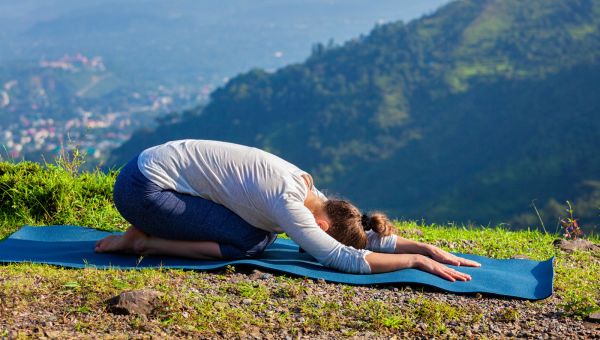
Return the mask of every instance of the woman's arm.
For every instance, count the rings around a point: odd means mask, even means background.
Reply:
[[[396,242],[395,254],[418,254],[427,256],[436,261],[447,264],[458,266],[465,266],[478,267],[482,265],[474,261],[462,258],[454,255],[439,248],[432,245],[403,238],[398,236]]]
[[[444,265],[428,257],[418,254],[397,254],[371,253],[365,256],[365,258],[371,269],[371,273],[377,273],[386,272],[409,268],[416,268],[436,275],[453,282],[457,280],[462,281],[466,281],[471,280],[471,276]]]
[[[303,249],[320,263],[324,265],[344,272],[366,274],[370,273],[371,271],[365,257],[370,251],[363,249],[355,249],[342,244],[329,235],[318,226],[312,213],[305,207],[300,199],[296,197],[280,201],[281,206],[275,206],[273,210],[277,222],[283,231]]]
[[[424,243],[403,238],[398,236],[396,241],[395,248],[395,253],[400,254],[407,254],[405,253],[413,254],[430,255],[429,249],[430,245]]]
[[[319,228],[311,212],[298,200],[281,200],[282,205],[274,208],[278,223],[286,234],[308,253],[324,265],[344,272],[365,274],[372,273],[387,272],[405,268],[415,268],[429,272],[449,280],[470,280],[468,276],[420,254],[392,254],[376,253],[363,249],[356,249],[343,245]]]

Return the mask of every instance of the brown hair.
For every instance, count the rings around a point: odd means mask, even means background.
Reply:
[[[364,249],[367,245],[367,239],[366,230],[372,230],[383,236],[391,235],[395,229],[393,225],[385,214],[376,212],[368,216],[362,213],[352,204],[348,200],[330,199],[323,204],[331,223],[327,232],[331,236],[344,245],[351,246],[357,249]]]

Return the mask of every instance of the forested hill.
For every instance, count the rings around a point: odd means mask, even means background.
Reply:
[[[217,139],[252,145],[269,150],[288,159],[314,174],[318,185],[349,198],[365,209],[381,209],[394,216],[440,222],[508,223],[524,226],[537,223],[530,204],[534,200],[553,232],[557,216],[564,215],[563,202],[568,199],[575,203],[575,211],[591,229],[600,223],[600,95],[600,0],[474,0],[452,2],[435,13],[406,24],[399,22],[375,27],[369,35],[352,40],[341,46],[315,46],[311,57],[303,63],[291,65],[273,73],[257,70],[236,77],[214,92],[208,106],[172,116],[155,130],[137,132],[131,140],[115,152],[111,164],[121,164],[143,148],[172,139],[189,138]]]

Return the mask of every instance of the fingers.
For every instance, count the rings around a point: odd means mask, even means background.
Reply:
[[[103,239],[99,240],[95,243],[95,250],[98,250],[103,240]]]
[[[453,258],[448,260],[447,259],[446,263],[449,264],[457,266],[460,266],[461,265],[461,261],[457,258]]]
[[[453,282],[457,281],[456,280],[450,273],[443,271],[439,273],[435,273],[439,276],[449,281]]]
[[[471,276],[465,273],[460,272],[453,269],[452,270],[452,274],[455,279],[462,281],[468,281],[472,279]]]
[[[462,258],[458,258],[458,262],[459,262],[458,266],[463,266],[476,267],[481,267],[481,264],[475,261],[470,260]]]
[[[425,270],[430,272],[444,279],[448,280],[452,282],[459,281],[468,281],[473,278],[467,274],[446,266],[437,262],[433,261],[429,263],[430,268],[425,268]]]
[[[443,271],[444,273],[445,274],[441,277],[448,279],[449,277],[451,282],[452,280],[453,282],[457,280],[462,281],[468,281],[472,279],[470,275],[463,273],[451,268],[445,267]]]
[[[442,261],[441,262],[452,265],[458,266],[479,267],[481,266],[481,264],[475,261],[470,260],[463,258],[450,254],[448,254],[448,256]]]
[[[475,261],[469,260],[464,258],[458,257],[448,252],[442,250],[438,248],[431,252],[431,257],[435,260],[443,263],[452,265],[457,266],[479,267],[482,265]]]

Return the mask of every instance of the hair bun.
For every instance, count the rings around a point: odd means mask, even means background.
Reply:
[[[393,224],[387,217],[385,214],[380,213],[376,212],[371,215],[368,219],[369,230],[373,230],[379,234],[383,236],[387,236],[393,234],[395,228]],[[362,215],[365,216],[367,215]]]

